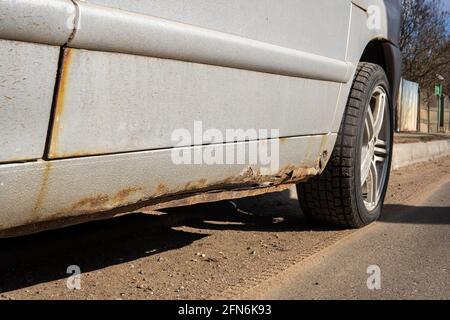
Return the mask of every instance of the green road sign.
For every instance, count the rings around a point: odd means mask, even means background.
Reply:
[[[437,96],[441,96],[443,92],[443,88],[441,84],[436,84],[435,87],[435,95]]]

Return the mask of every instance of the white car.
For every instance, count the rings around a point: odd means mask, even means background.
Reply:
[[[401,0],[148,0],[0,0],[0,237],[15,236],[92,220],[112,217],[148,206],[155,208],[232,198],[278,190],[296,183],[302,212],[314,220],[336,226],[354,228],[369,224],[379,217],[387,188],[392,153],[394,112],[401,70],[401,56],[398,48]]]

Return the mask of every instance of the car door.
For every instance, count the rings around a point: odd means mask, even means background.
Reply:
[[[213,128],[223,132],[231,128],[278,129],[282,137],[329,134],[341,83],[348,82],[351,67],[345,60],[350,10],[350,0],[263,0],[193,0],[189,1],[167,0],[138,1],[88,0],[79,3],[79,28],[70,42],[63,62],[49,154],[51,159],[170,148],[184,146],[172,139],[173,132],[179,129],[194,130],[194,121],[201,121],[204,128]],[[202,140],[186,141],[186,146],[208,143]],[[244,138],[224,142],[249,140]]]

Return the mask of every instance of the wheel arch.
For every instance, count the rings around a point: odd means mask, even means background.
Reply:
[[[399,48],[387,40],[385,39],[373,39],[366,45],[359,62],[366,62],[378,64],[383,68],[387,76],[389,82],[394,115],[396,115],[396,111],[399,92],[399,88],[401,80],[402,65],[401,60],[401,53]]]

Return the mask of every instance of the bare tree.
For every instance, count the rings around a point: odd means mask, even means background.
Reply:
[[[423,89],[427,88],[431,89],[437,81],[436,75],[439,74],[445,77],[445,82],[446,92],[450,92],[450,36],[446,27],[449,17],[449,12],[444,10],[441,0],[403,0],[402,17],[403,20],[401,33],[400,46],[403,56],[403,76],[407,79],[419,83]]]

